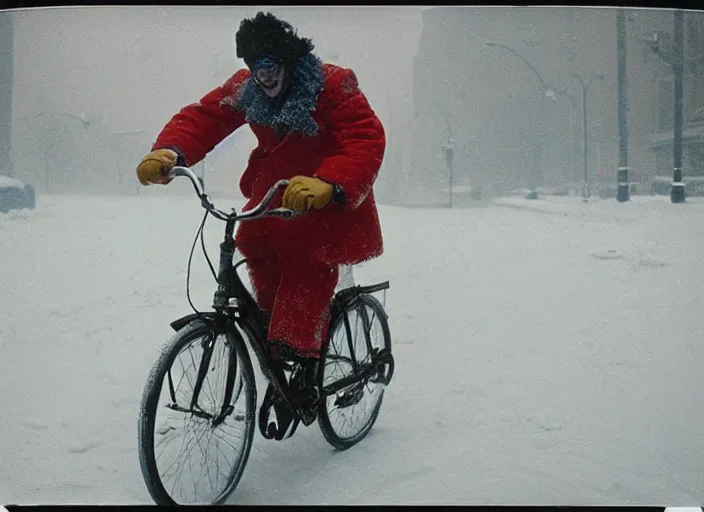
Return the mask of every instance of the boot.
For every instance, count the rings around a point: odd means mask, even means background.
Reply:
[[[298,414],[295,410],[295,405],[290,407],[276,388],[287,389],[289,385],[286,376],[285,371],[287,367],[285,362],[278,360],[270,360],[269,365],[271,379],[275,381],[277,386],[270,382],[267,387],[260,409],[259,416],[259,427],[262,434],[266,439],[275,439],[280,441],[289,438],[294,434],[300,419]],[[272,412],[275,414],[276,421],[270,420]]]
[[[268,352],[271,363],[275,366],[280,365],[290,372],[288,387],[292,400],[301,415],[301,420],[307,427],[315,420],[319,399],[318,373],[319,369],[319,358],[305,357],[286,343],[272,340],[267,342]]]
[[[291,376],[289,388],[291,392],[293,399],[298,408],[301,415],[301,420],[307,427],[315,421],[317,414],[317,409],[320,402],[320,392],[318,382],[319,360],[315,358],[303,358],[296,363]]]

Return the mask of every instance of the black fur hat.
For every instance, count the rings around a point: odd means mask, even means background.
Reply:
[[[254,18],[243,19],[236,34],[236,55],[244,60],[250,69],[255,62],[268,55],[285,62],[294,62],[302,56],[312,51],[314,46],[310,39],[298,37],[297,33],[291,25],[270,13],[259,12]]]

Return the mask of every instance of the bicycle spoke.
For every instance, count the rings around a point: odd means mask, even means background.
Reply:
[[[209,369],[212,364],[212,358],[217,357],[215,353],[215,348],[216,348],[215,344],[217,343],[217,337],[214,342],[213,350],[213,354],[211,356],[211,360],[204,380],[207,380],[208,389],[210,390],[210,396],[214,412],[216,408],[218,401],[210,383],[209,375],[211,370]],[[224,389],[224,381],[222,387],[220,386],[218,381],[216,387],[219,389]],[[220,345],[225,349],[224,343]],[[216,378],[217,378],[221,375],[219,374]],[[214,414],[218,414],[215,411]]]
[[[183,454],[185,449],[191,441],[186,437],[185,436],[182,442],[180,450],[178,455],[172,463],[164,472],[164,476],[168,475],[169,471],[174,465],[175,464],[177,464],[181,457],[181,454]]]
[[[216,431],[214,431],[214,435],[230,446],[234,449],[235,449],[234,445],[230,444],[230,442],[228,438],[219,436],[229,436],[235,440],[241,440],[242,438],[235,435],[235,434],[227,432],[220,430]]]
[[[174,437],[170,439],[165,435],[164,438],[157,443],[155,443],[155,449],[163,443],[164,443],[164,446],[161,452],[156,456],[156,460],[158,461],[159,460],[166,449],[166,447],[170,441],[174,439],[177,434],[177,433],[178,432],[174,433]]]
[[[199,441],[197,444],[202,456],[205,460],[203,461],[201,458],[201,469],[205,468],[207,474],[211,489],[211,491],[214,487],[210,473],[210,466],[211,465],[207,464],[209,458],[207,450],[208,449],[204,450]],[[210,444],[209,441],[208,439],[208,444]]]
[[[229,440],[224,437],[221,437],[222,432],[213,432],[213,435],[222,441],[233,449],[236,450],[236,447],[232,444],[231,444]]]
[[[232,462],[229,461],[226,454],[225,453],[219,445],[216,445],[216,448],[222,456],[222,457],[230,468],[232,466],[234,461]],[[219,465],[217,470],[223,474],[223,476],[228,477],[219,469]],[[214,434],[213,432],[213,437],[218,437]]]
[[[186,379],[191,387],[193,387],[193,384],[181,358],[182,354],[178,354],[177,358],[180,364],[183,371],[179,382],[176,387],[177,392],[179,390],[184,378]],[[191,360],[194,370],[196,365],[191,354]],[[191,401],[185,399],[185,403],[187,404]],[[178,399],[174,402],[178,403]],[[190,356],[190,350],[189,353]]]
[[[350,324],[349,320],[349,316],[346,311],[343,315],[343,321],[347,338],[348,346],[350,352],[350,356],[352,364],[352,370],[356,372],[357,366],[353,344],[354,337],[352,333]]]
[[[180,467],[180,453],[183,453],[184,448],[188,445],[189,441],[185,437],[179,455],[164,473],[164,476],[168,475],[170,469],[176,464],[176,468],[179,469]],[[171,492],[172,496],[176,485],[180,479],[181,475],[182,475],[182,471],[178,471],[177,474],[176,480],[174,481],[174,485]]]

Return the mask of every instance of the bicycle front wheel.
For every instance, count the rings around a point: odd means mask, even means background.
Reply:
[[[222,504],[235,489],[243,473],[251,448],[255,426],[256,392],[252,364],[242,337],[236,329],[223,333],[199,320],[195,320],[180,330],[168,341],[150,373],[143,394],[140,411],[138,434],[139,459],[146,486],[154,501],[160,505],[176,505]]]

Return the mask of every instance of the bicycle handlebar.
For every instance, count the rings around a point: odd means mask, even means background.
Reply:
[[[187,177],[191,181],[204,209],[217,218],[226,221],[230,220],[243,221],[256,219],[269,216],[273,216],[288,219],[295,217],[298,214],[293,210],[282,208],[275,208],[266,210],[265,208],[271,201],[281,186],[288,186],[289,180],[279,180],[272,186],[260,203],[250,210],[244,213],[237,215],[233,208],[233,213],[227,213],[216,208],[204,190],[202,182],[190,168],[181,166],[174,166],[169,174],[170,178],[181,176]]]

